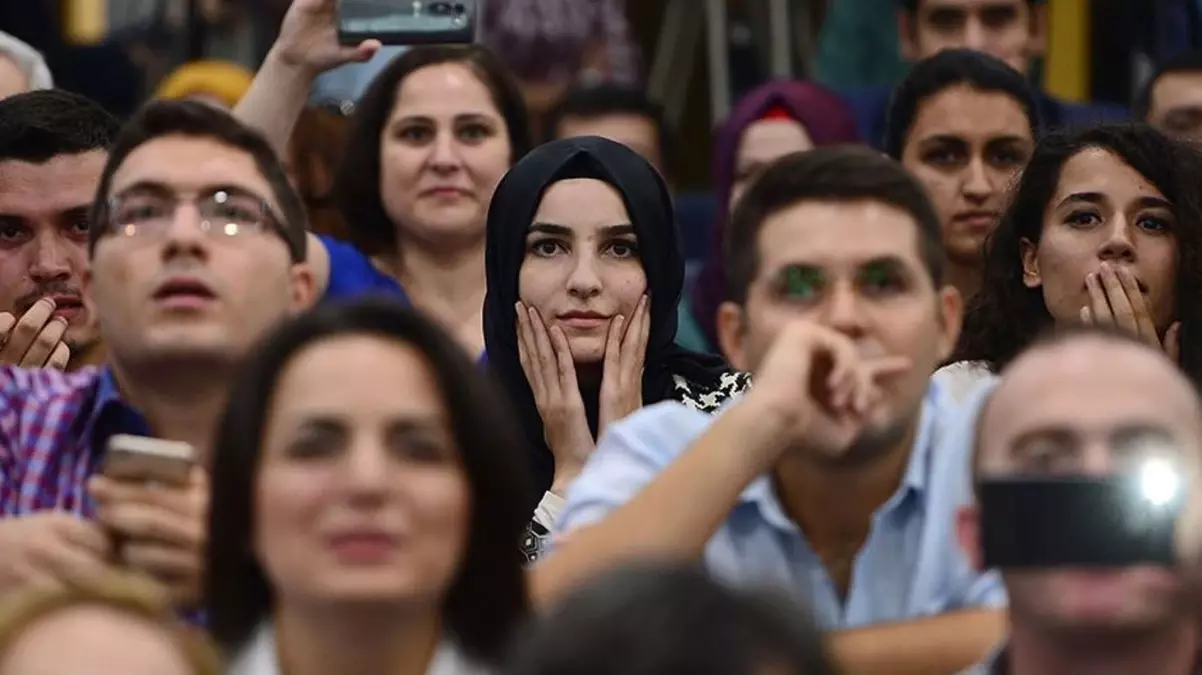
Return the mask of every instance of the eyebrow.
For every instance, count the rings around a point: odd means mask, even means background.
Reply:
[[[908,271],[909,267],[903,259],[891,254],[887,254],[866,260],[855,265],[855,270],[859,272],[874,267],[886,267],[893,270]],[[772,274],[773,277],[779,277],[791,269],[803,268],[826,269],[822,263],[808,261],[791,261],[779,265]]]
[[[575,233],[575,229],[562,225],[545,222],[533,222],[528,230],[529,234],[538,233],[564,237],[572,237]],[[602,235],[612,237],[630,235],[636,234],[633,224],[619,224],[617,225],[605,226],[600,229]]]
[[[968,141],[962,137],[951,134],[944,133],[941,133],[919,139],[920,144],[950,144],[967,145]],[[986,140],[986,145],[1013,144],[1017,144],[1031,141],[1032,139],[1016,135],[1010,134],[1008,135],[992,137]]]
[[[1062,206],[1072,203],[1082,203],[1100,205],[1105,204],[1109,202],[1109,198],[1101,192],[1080,192],[1070,194],[1057,205]],[[1136,204],[1142,207],[1149,208],[1161,208],[1172,209],[1172,204],[1164,198],[1151,196],[1143,196],[1136,200]]]
[[[131,194],[140,193],[163,197],[175,197],[177,193],[175,189],[167,184],[158,181],[144,180],[135,183],[114,194],[114,196],[121,197]],[[195,190],[195,194],[207,196],[220,192],[225,192],[234,196],[247,197],[259,200],[268,201],[264,197],[247,188],[233,184],[214,184],[210,185],[203,185]]]
[[[455,114],[452,118],[455,121],[478,121],[495,122],[498,118],[494,115],[482,111],[480,112],[468,112]],[[411,115],[403,115],[395,119],[392,124],[410,123],[414,122],[429,123],[433,123],[436,121],[433,116],[424,114],[413,114]]]

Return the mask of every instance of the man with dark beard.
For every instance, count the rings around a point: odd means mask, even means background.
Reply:
[[[45,90],[20,94],[0,101],[0,341],[0,363],[35,367],[46,365],[75,368],[104,360],[93,319],[82,301],[81,284],[87,261],[88,212],[110,147],[120,128],[119,121],[90,99],[59,90]]]

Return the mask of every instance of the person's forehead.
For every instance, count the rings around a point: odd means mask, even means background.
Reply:
[[[639,150],[658,143],[658,132],[654,120],[647,116],[629,112],[615,112],[592,116],[567,115],[560,121],[558,132],[560,137],[597,136],[628,145],[637,144]]]
[[[613,218],[618,217],[628,220],[627,211],[621,194],[616,187],[605,181],[593,178],[573,178],[554,182],[544,191],[535,215],[536,219],[542,218],[553,219],[552,224],[562,225],[591,224],[608,226],[616,224]]]
[[[756,121],[747,127],[741,135],[737,156],[738,162],[771,161],[789,153],[812,147],[812,141],[806,129],[800,122],[789,119],[771,119]]]
[[[990,139],[998,137],[1017,137],[1033,141],[1028,117],[1022,105],[1008,94],[998,91],[984,91],[964,84],[949,87],[927,97],[918,103],[911,135],[912,140],[939,135],[953,136],[965,139]]]
[[[922,265],[918,244],[918,226],[913,217],[900,208],[874,200],[837,201],[829,200],[805,200],[777,212],[766,219],[760,232],[758,243],[761,271],[770,273],[782,265],[802,263],[825,267],[845,268],[884,258],[896,258],[917,268]]]
[[[470,67],[462,63],[442,63],[419,68],[408,75],[399,83],[391,117],[412,116],[431,116],[438,117],[470,114],[496,117],[500,114],[489,89]]]
[[[1087,148],[1067,160],[1062,168],[1059,181],[1050,204],[1055,205],[1073,193],[1097,193],[1114,197],[1127,196],[1151,196],[1163,198],[1163,194],[1155,185],[1118,156],[1103,148]]]
[[[1141,347],[1111,339],[1083,338],[1033,351],[1020,358],[1005,373],[989,404],[984,423],[985,436],[1003,443],[1033,429],[1054,427],[1078,429],[1084,433],[1101,432],[1126,424],[1150,424],[1168,429],[1183,436],[1199,436],[1199,405],[1190,384],[1167,360]]]
[[[955,9],[968,11],[1002,7],[1018,7],[1025,8],[1030,0],[919,0],[918,7],[919,11],[927,12],[939,9]]]
[[[1150,99],[1151,107],[1161,109],[1184,105],[1202,105],[1202,70],[1192,70],[1167,73],[1156,80],[1153,86]]]
[[[91,204],[108,156],[102,149],[81,153],[56,156],[45,162],[37,163],[14,160],[0,161],[0,213],[30,217],[53,214]]]
[[[274,202],[271,186],[260,170],[254,158],[247,152],[212,139],[182,136],[168,136],[149,141],[131,152],[114,174],[109,192],[114,195],[133,185],[145,182],[164,184],[181,193],[188,193],[217,186],[235,186]]]

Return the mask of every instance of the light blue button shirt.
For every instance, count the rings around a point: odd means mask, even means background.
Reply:
[[[802,532],[786,515],[767,476],[760,477],[744,491],[737,506],[707,545],[703,561],[715,577],[742,587],[767,587],[797,595],[808,602],[818,622],[828,630],[918,618],[973,607],[1004,607],[1007,599],[999,577],[993,572],[980,573],[971,566],[956,539],[955,519],[958,508],[972,501],[970,466],[974,416],[992,382],[984,382],[977,392],[956,401],[934,380],[923,403],[918,435],[900,488],[874,514],[868,538],[855,558],[849,592],[845,602]],[[567,505],[555,525],[558,535],[597,521],[629,500],[708,429],[713,417],[671,401],[645,408],[610,428],[600,441],[581,475],[567,491]]]

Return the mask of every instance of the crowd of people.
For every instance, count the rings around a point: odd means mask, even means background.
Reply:
[[[901,6],[910,74],[885,96],[845,97],[810,81],[771,81],[745,95],[714,133],[712,226],[686,228],[672,170],[677,146],[657,104],[624,82],[571,86],[536,120],[509,66],[484,45],[411,46],[382,67],[350,114],[308,105],[316,82],[332,69],[373,59],[381,44],[339,45],[335,0],[293,0],[272,49],[253,79],[217,67],[179,73],[128,120],[54,85],[32,49],[0,38],[0,675],[76,672],[133,675],[478,675],[769,675],[1189,675],[1202,668],[1202,262],[1202,55],[1187,55],[1159,69],[1131,112],[1061,102],[1041,92],[1025,75],[1042,46],[1045,8],[1036,0],[913,0]],[[1187,490],[1173,529],[1172,561],[995,565],[996,541],[1029,541],[987,515],[981,487],[996,481],[1119,478],[1166,458]],[[115,449],[131,436],[185,444],[194,453],[177,479],[138,480],[115,471]]]

